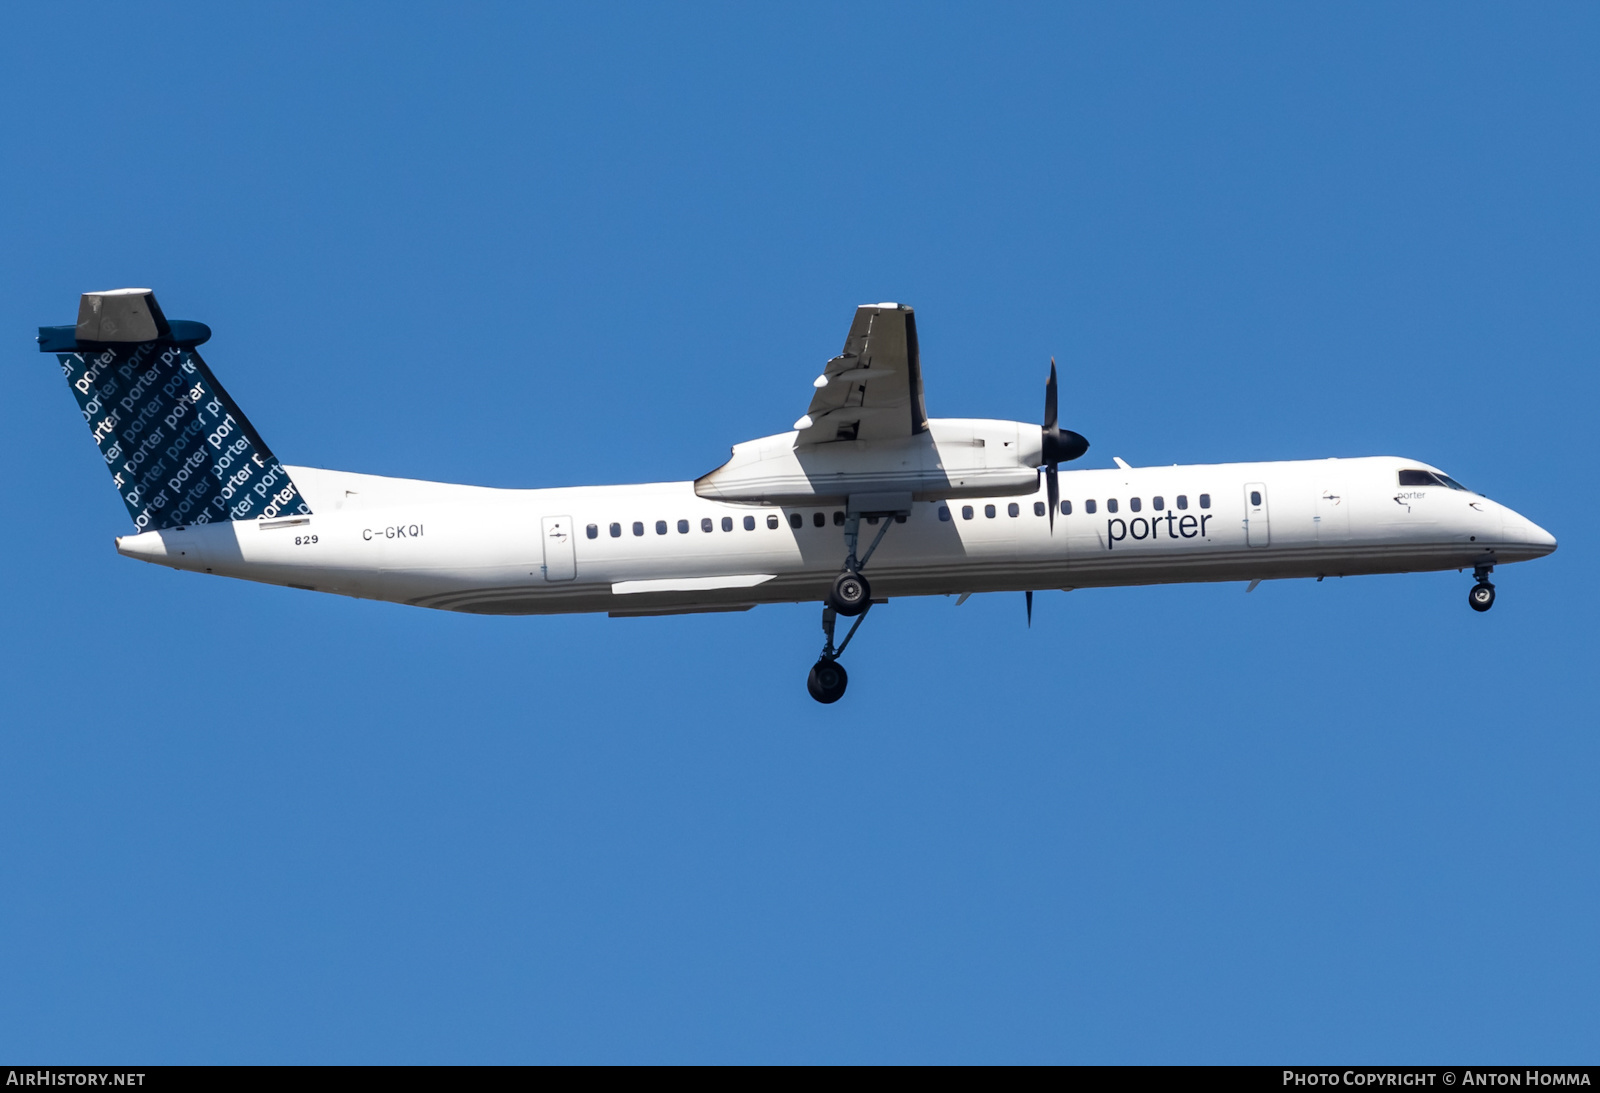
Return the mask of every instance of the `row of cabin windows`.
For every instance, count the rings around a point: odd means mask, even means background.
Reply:
[[[1161,494],[1150,498],[1153,511],[1165,511],[1166,499]],[[1087,499],[1082,503],[1085,514],[1096,514],[1098,507],[1096,499]],[[1189,505],[1188,495],[1176,495],[1174,508],[1187,511]],[[1130,512],[1142,512],[1143,504],[1141,497],[1132,497],[1128,501]],[[1043,502],[1033,502],[1033,515],[1041,517],[1046,515],[1048,506]],[[1072,516],[1074,509],[1072,501],[1064,500],[1060,502],[1060,511],[1062,515]],[[960,509],[963,520],[972,520],[975,516],[974,505],[965,505]],[[1199,509],[1210,509],[1211,497],[1207,492],[1198,496]],[[1106,510],[1111,513],[1119,512],[1119,499],[1112,498],[1105,501]],[[1012,517],[1019,517],[1021,509],[1017,502],[1007,504],[1007,514]],[[997,517],[996,504],[987,504],[983,506],[985,518]],[[952,518],[948,506],[940,506],[938,513],[940,521],[948,521]]]
[[[699,520],[700,530],[705,533],[713,533],[718,523],[708,516]],[[755,515],[744,515],[742,519],[743,530],[752,531],[758,526]],[[656,520],[654,524],[655,533],[663,537],[669,533],[668,520]],[[608,527],[610,538],[620,538],[623,534],[623,524],[613,521]],[[816,528],[825,527],[829,520],[824,512],[814,512],[812,522]],[[732,516],[723,516],[720,520],[721,531],[728,532],[734,531],[735,522]],[[789,520],[791,527],[799,530],[805,524],[801,513],[790,513]],[[631,528],[633,536],[642,537],[646,534],[646,524],[641,521],[634,521]],[[675,528],[681,534],[688,534],[692,528],[688,519],[678,519]],[[764,518],[768,529],[776,529],[781,525],[777,514],[769,514]],[[586,537],[591,540],[599,538],[599,525],[589,523],[586,527]],[[846,521],[843,510],[832,513],[832,523],[841,527]],[[866,518],[869,524],[876,525],[880,519],[876,516]],[[905,516],[895,516],[896,522],[905,523]]]
[[[812,514],[813,527],[823,528],[830,522],[826,513],[818,511]],[[788,515],[790,526],[798,531],[805,523],[803,514],[795,512]],[[1164,511],[1167,503],[1162,495],[1151,497],[1151,506],[1154,511]],[[711,517],[700,519],[700,530],[711,534],[717,526]],[[657,535],[665,536],[670,532],[667,520],[656,520],[654,528]],[[756,516],[746,515],[742,519],[743,530],[754,531],[757,525]],[[735,523],[731,515],[720,518],[721,531],[733,532]],[[1176,510],[1188,510],[1189,496],[1181,494],[1174,498]],[[623,524],[612,521],[608,528],[611,538],[623,536]],[[643,537],[646,533],[644,521],[633,521],[631,530],[634,536]],[[680,534],[689,534],[691,527],[689,519],[678,519],[675,527]],[[1085,499],[1083,506],[1085,514],[1096,514],[1098,507],[1096,499]],[[1064,500],[1060,502],[1060,513],[1068,517],[1074,513],[1073,501]],[[1142,498],[1134,497],[1128,500],[1130,512],[1141,512],[1143,505]],[[1044,502],[1033,502],[1033,515],[1043,518],[1048,508]],[[831,521],[836,526],[843,526],[846,518],[843,510],[834,510]],[[960,512],[964,520],[975,519],[974,505],[963,505]],[[1210,509],[1212,499],[1208,493],[1198,495],[1199,509]],[[1007,514],[1011,517],[1020,517],[1021,509],[1017,501],[1007,504]],[[777,514],[768,514],[765,519],[768,529],[777,529],[780,525]],[[937,515],[941,521],[950,521],[951,513],[948,506],[940,505]],[[1104,502],[1109,513],[1119,512],[1119,499],[1111,498]],[[590,539],[598,539],[599,527],[595,523],[586,526],[586,536]],[[983,506],[985,518],[997,517],[997,506],[991,503]],[[868,525],[877,525],[879,516],[866,517]],[[898,524],[907,521],[903,514],[893,517]]]
[[[789,526],[797,531],[805,525],[805,517],[797,512],[789,512]],[[826,512],[812,512],[811,525],[825,528],[829,522]],[[1166,499],[1158,494],[1150,499],[1150,509],[1160,512],[1166,509]],[[1174,506],[1184,510],[1189,506],[1189,494],[1180,493],[1173,500]],[[1145,502],[1140,498],[1128,498],[1128,511],[1142,512]],[[1018,518],[1023,508],[1015,500],[1006,506],[1006,515]],[[600,525],[592,523],[583,530],[591,540],[600,538]],[[717,523],[709,517],[701,517],[701,531],[717,531]],[[1098,503],[1091,498],[1083,502],[1083,512],[1092,515],[1099,509]],[[622,523],[612,523],[607,529],[613,539],[622,539]],[[962,504],[962,520],[971,520],[976,514],[970,504]],[[741,519],[746,531],[756,531],[754,514]],[[846,525],[843,510],[834,509],[834,526]],[[690,534],[690,521],[678,519],[678,534]],[[1045,501],[1034,501],[1034,517],[1045,515]],[[634,519],[634,535],[645,535],[645,521]],[[1200,508],[1211,509],[1211,493],[1201,493]],[[993,504],[985,504],[984,515],[992,521],[998,513]],[[1118,512],[1117,498],[1106,498],[1106,512]],[[767,528],[778,528],[778,514],[767,514],[766,521]],[[1072,501],[1061,501],[1061,515],[1072,516]],[[733,517],[722,517],[722,531],[733,531]],[[667,534],[667,520],[656,520],[656,534]],[[938,518],[950,520],[950,508],[941,504]],[[898,515],[893,522],[906,523],[905,515]],[[877,524],[879,517],[867,517],[867,523]]]

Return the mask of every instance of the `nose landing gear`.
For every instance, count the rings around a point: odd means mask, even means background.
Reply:
[[[1493,566],[1477,566],[1473,574],[1477,582],[1468,594],[1468,602],[1472,609],[1478,612],[1486,612],[1493,606],[1495,599],[1495,587],[1488,578]]]

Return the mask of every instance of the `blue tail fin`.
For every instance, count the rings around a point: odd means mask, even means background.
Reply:
[[[138,532],[225,520],[248,520],[311,512],[290,477],[210,371],[195,348],[211,336],[204,323],[166,320],[148,289],[125,289],[83,295],[76,326],[40,327],[40,351],[55,353]]]

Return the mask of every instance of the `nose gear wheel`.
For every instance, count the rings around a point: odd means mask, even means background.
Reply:
[[[1473,611],[1486,612],[1493,606],[1495,599],[1495,586],[1488,580],[1494,566],[1480,565],[1473,570],[1476,583],[1468,594],[1468,601]]]

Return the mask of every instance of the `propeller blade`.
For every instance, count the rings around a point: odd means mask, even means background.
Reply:
[[[1061,430],[1058,425],[1058,383],[1056,363],[1052,356],[1049,376],[1046,387],[1045,414],[1041,438],[1041,460],[1045,470],[1049,507],[1049,528],[1053,535],[1054,519],[1060,504],[1058,472],[1058,463],[1079,458],[1089,447],[1087,440],[1073,430]]]
[[[1031,628],[1031,620],[1033,601],[1033,592],[1030,590],[1025,592],[1026,609],[1027,617],[1027,622],[1028,628]]]
[[[1055,360],[1052,356],[1050,375],[1047,382],[1045,408],[1045,418],[1043,427],[1046,432],[1051,432],[1057,428],[1057,376]]]

